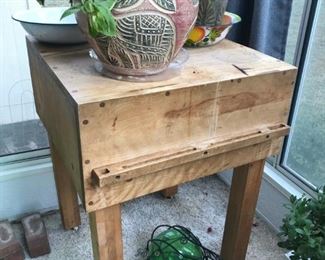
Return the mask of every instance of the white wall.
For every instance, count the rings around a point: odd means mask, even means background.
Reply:
[[[11,219],[9,220],[17,219],[29,213],[36,212],[46,212],[46,211],[58,208],[57,196],[56,193],[51,161],[48,157],[47,159],[35,160],[29,163],[24,163],[0,167],[0,219]]]
[[[26,0],[1,0],[0,3],[0,57],[0,124],[5,124],[37,118],[36,111],[35,112],[28,62],[25,38],[25,32],[19,23],[11,19],[11,15],[18,10],[22,10],[27,8],[27,4]]]

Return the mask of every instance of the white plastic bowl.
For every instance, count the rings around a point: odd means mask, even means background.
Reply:
[[[85,38],[78,26],[73,14],[61,20],[59,19],[63,13],[68,7],[51,7],[49,8],[38,8],[20,11],[11,16],[13,19],[21,23],[26,32],[31,35],[39,41],[44,42],[56,44],[75,44],[87,42]]]

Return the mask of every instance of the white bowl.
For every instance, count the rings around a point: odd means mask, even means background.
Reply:
[[[11,16],[14,20],[19,21],[27,33],[31,35],[39,41],[44,42],[56,44],[75,44],[82,43],[86,42],[86,39],[79,28],[73,14],[61,20],[59,19],[63,13],[68,7],[51,7],[49,8],[38,8],[20,11]]]

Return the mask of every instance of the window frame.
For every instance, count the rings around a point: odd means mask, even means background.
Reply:
[[[297,105],[300,98],[303,85],[310,55],[312,42],[315,34],[316,24],[318,20],[321,4],[321,0],[306,0],[305,3],[302,20],[299,31],[294,59],[294,65],[298,67],[298,72],[289,116],[288,123],[291,127],[297,115]],[[294,170],[286,167],[284,162],[287,157],[287,151],[291,137],[290,135],[285,138],[282,150],[273,163],[271,162],[272,166],[287,178],[308,194],[312,195],[315,194],[317,187],[307,180]]]

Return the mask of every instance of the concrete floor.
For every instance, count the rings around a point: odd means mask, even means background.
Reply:
[[[124,254],[125,260],[136,260],[145,259],[144,255],[146,243],[150,236],[153,229],[160,224],[177,224],[190,227],[193,233],[200,238],[203,245],[218,252],[220,251],[224,223],[228,196],[228,187],[215,176],[207,177],[181,186],[176,197],[170,200],[163,199],[159,194],[154,194],[123,204],[122,216],[124,247]],[[88,218],[85,212],[82,212],[82,224],[78,231],[64,231],[61,224],[60,217],[58,213],[48,215],[44,217],[45,223],[48,231],[50,243],[52,251],[49,255],[37,258],[39,260],[51,259],[52,260],[86,260],[93,259],[91,247],[90,232],[88,224]],[[263,221],[257,218],[255,227],[253,226],[251,239],[248,251],[247,259],[257,259],[262,260],[267,259],[278,260],[285,259],[284,256],[285,251],[277,247],[277,236]],[[15,224],[14,227],[17,235],[23,244],[20,224]],[[212,227],[212,232],[207,232],[208,227]]]

